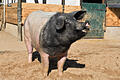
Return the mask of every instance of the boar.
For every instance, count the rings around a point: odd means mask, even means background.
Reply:
[[[43,68],[43,75],[44,77],[48,76],[49,62],[49,58],[52,57],[57,57],[58,61],[57,63],[58,69],[58,75],[61,76],[63,71],[63,66],[66,60],[68,50],[73,42],[80,39],[86,35],[89,29],[89,21],[80,22],[77,20],[81,20],[84,16],[86,13],[86,11],[76,11],[69,13],[52,12],[34,11],[36,12],[32,12],[26,19],[24,25],[24,38],[25,42],[28,52],[28,61],[29,63],[32,62],[32,58],[33,48],[34,48],[40,53],[41,57],[41,61]]]

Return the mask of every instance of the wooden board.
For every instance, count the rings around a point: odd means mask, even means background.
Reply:
[[[35,11],[40,10],[48,12],[62,12],[62,5],[48,4],[42,4],[28,3],[22,3],[22,24],[23,24],[25,19],[31,12]],[[14,3],[13,2],[12,7],[7,7],[6,5],[6,21],[10,23],[17,24],[17,5],[18,4]],[[70,6],[66,5],[65,8],[65,13],[71,12],[74,11],[81,10],[80,6]],[[1,11],[3,9],[0,9],[0,13]]]
[[[107,8],[106,17],[106,26],[120,26],[120,8]]]
[[[47,12],[62,12],[62,5],[48,4],[41,4],[27,3],[22,3],[22,22],[23,24],[25,19],[31,12],[35,11],[40,10]],[[65,8],[65,13],[71,12],[74,11],[81,10],[80,6],[70,6],[66,5]]]

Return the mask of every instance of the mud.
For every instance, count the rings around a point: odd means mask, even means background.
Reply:
[[[102,40],[93,39],[95,40],[86,39],[88,40],[83,39],[78,41],[73,44],[72,45],[68,53],[67,61],[66,62],[64,66],[64,72],[62,76],[60,77],[58,77],[57,72],[56,62],[52,62],[56,59],[51,59],[50,62],[51,63],[50,66],[49,76],[45,79],[43,79],[42,73],[42,69],[40,61],[40,56],[38,53],[34,53],[33,62],[29,64],[27,61],[27,57],[28,57],[24,42],[21,42],[17,41],[17,39],[11,35],[2,31],[1,33],[0,31],[0,80],[116,80],[120,80],[120,41],[106,40],[100,39]]]

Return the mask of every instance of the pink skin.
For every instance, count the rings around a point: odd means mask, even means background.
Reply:
[[[30,33],[29,32],[29,28],[27,27],[25,31],[24,30],[25,34],[24,38],[26,46],[28,53],[28,63],[31,63],[32,62],[32,58],[33,48],[31,42]]]
[[[67,56],[67,52],[63,53],[61,53],[61,55],[54,56],[50,56],[46,53],[42,51],[39,51],[38,48],[36,48],[37,52],[38,50],[41,56],[41,60],[43,71],[42,70],[44,78],[46,78],[48,73],[49,65],[49,57],[53,57],[51,58],[57,57],[58,59],[58,64],[57,62],[58,70],[58,75],[61,76],[62,76],[63,66],[66,60]],[[28,63],[31,63],[32,62],[32,58],[33,48],[31,42],[31,40],[29,36],[26,36],[27,35],[31,35],[29,33],[25,35],[25,38],[24,36],[26,45],[28,52]]]
[[[43,70],[43,76],[46,77],[47,77],[49,66],[49,57],[53,57],[54,56],[49,56],[49,55],[43,52],[41,54],[41,59]],[[57,67],[58,65],[58,75],[61,76],[62,76],[63,66],[66,60],[67,56],[67,52],[63,53],[61,54],[63,55],[59,55],[57,56],[58,60]],[[54,57],[56,57],[55,55]]]
[[[88,23],[85,25],[89,27],[90,26]]]
[[[63,55],[59,57],[58,58],[58,64],[57,62],[58,70],[58,75],[61,76],[62,76],[63,67],[67,57],[67,52],[63,53]]]
[[[28,53],[28,63],[31,63],[32,62],[32,58],[33,48],[31,45],[32,44],[28,44],[30,43],[25,40]]]
[[[43,71],[43,76],[46,77],[47,77],[49,66],[49,55],[43,52],[40,53],[41,57],[41,61],[43,70],[42,73]]]

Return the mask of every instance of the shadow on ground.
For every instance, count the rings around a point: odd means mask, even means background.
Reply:
[[[69,68],[85,68],[85,64],[81,64],[76,62],[79,60],[75,60],[69,59],[67,57],[67,59],[64,65],[63,69],[64,71],[68,69]],[[49,60],[50,64],[49,63],[49,68],[48,75],[52,70],[57,69],[57,60],[58,62],[57,58],[50,58]],[[34,61],[35,59],[39,59],[38,60],[41,64],[41,58],[39,52],[35,51],[34,53],[33,51],[32,61]]]

